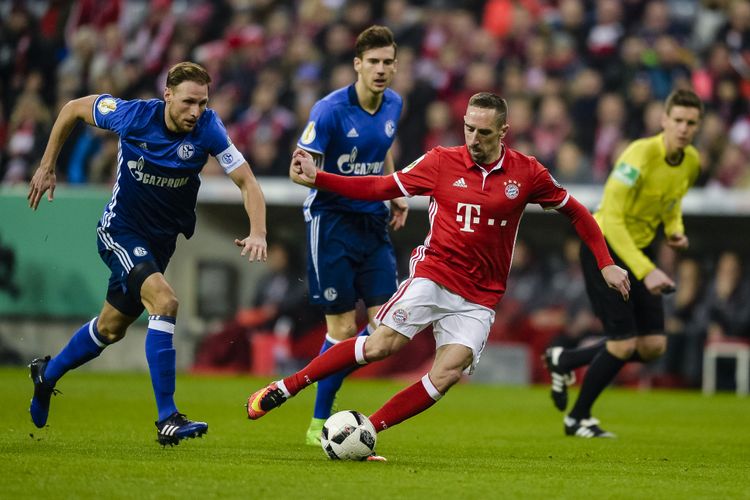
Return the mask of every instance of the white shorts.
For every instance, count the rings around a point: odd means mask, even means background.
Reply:
[[[397,291],[380,309],[375,318],[376,324],[382,324],[389,327],[410,339],[426,327],[432,323],[437,348],[451,344],[465,345],[473,351],[473,362],[466,372],[470,374],[474,371],[488,338],[490,328],[494,320],[495,312],[490,308],[471,302],[426,278],[410,278],[401,284]]]

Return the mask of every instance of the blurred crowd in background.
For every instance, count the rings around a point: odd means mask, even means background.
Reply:
[[[0,0],[0,180],[6,185],[25,183],[38,165],[57,111],[70,99],[94,93],[108,93],[125,99],[161,97],[168,67],[187,59],[204,65],[213,76],[209,105],[221,116],[233,140],[259,176],[286,176],[290,154],[315,102],[332,90],[354,82],[353,47],[356,34],[373,23],[391,27],[398,43],[398,71],[393,86],[405,102],[394,151],[398,169],[434,146],[463,144],[462,119],[468,97],[478,91],[495,91],[509,100],[509,146],[537,157],[564,184],[603,184],[617,155],[629,141],[659,132],[663,98],[675,87],[692,87],[705,102],[707,111],[697,143],[704,171],[697,185],[715,189],[750,188],[750,0],[374,0]],[[670,298],[669,333],[682,333],[657,370],[680,377],[683,383],[697,385],[703,341],[712,335],[750,336],[749,286],[742,278],[741,259],[731,252],[706,261],[660,262],[679,280],[678,292]],[[585,295],[573,241],[559,259],[534,259],[532,250],[519,241],[506,298],[492,338],[532,343],[573,342],[597,332]],[[78,126],[58,161],[58,183],[112,183],[116,170],[117,136],[92,127]],[[221,175],[221,168],[211,163],[203,175]]]
[[[376,22],[392,28],[398,43],[398,72],[393,86],[406,100],[395,153],[397,167],[407,164],[433,146],[462,144],[462,118],[468,96],[480,90],[493,90],[510,100],[510,146],[540,159],[563,183],[603,183],[615,157],[629,140],[659,132],[662,101],[674,87],[692,87],[704,99],[708,111],[697,142],[705,172],[698,184],[725,188],[750,187],[750,0],[377,0],[0,0],[0,177],[5,184],[24,182],[40,159],[50,127],[60,107],[70,99],[93,93],[109,93],[126,99],[161,97],[168,67],[187,59],[204,64],[213,76],[210,105],[222,117],[232,138],[260,176],[285,176],[289,156],[313,103],[331,90],[353,82],[353,40],[362,29]],[[115,166],[116,146],[114,135],[82,127],[59,161],[59,182],[111,182]]]

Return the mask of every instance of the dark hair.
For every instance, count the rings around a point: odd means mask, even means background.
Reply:
[[[397,48],[392,31],[388,27],[377,25],[373,25],[361,32],[356,40],[355,47],[355,53],[356,57],[361,59],[364,53],[369,50],[377,48],[393,46],[395,55]]]
[[[188,62],[181,62],[171,67],[167,75],[166,86],[171,89],[173,89],[181,83],[185,81],[189,81],[197,83],[201,85],[207,85],[211,83],[211,78],[206,69],[196,63]]]
[[[495,94],[488,92],[481,92],[473,95],[469,100],[468,105],[488,109],[494,109],[498,116],[498,120],[501,125],[505,124],[508,112],[508,108],[506,100]]]
[[[703,103],[696,93],[690,90],[684,89],[676,89],[667,97],[665,105],[665,111],[668,115],[672,108],[676,106],[690,107],[698,109],[702,117],[704,112],[704,107]]]

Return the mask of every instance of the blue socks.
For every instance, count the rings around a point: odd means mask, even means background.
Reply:
[[[96,325],[98,317],[96,317],[85,324],[77,331],[58,355],[51,359],[47,365],[44,375],[44,380],[53,385],[67,372],[99,356],[102,351],[108,344],[99,334]]]
[[[176,319],[170,316],[150,315],[148,328],[145,343],[145,350],[158,410],[158,421],[162,421],[177,411],[174,401],[176,364],[176,352],[173,346],[173,337]]]
[[[352,368],[339,371],[317,382],[317,391],[313,417],[319,419],[327,419],[331,413],[335,397],[343,382],[344,378],[357,368]],[[319,354],[323,353],[338,342],[331,340],[326,334],[326,338]],[[367,326],[357,334],[359,336],[368,335],[370,334]]]

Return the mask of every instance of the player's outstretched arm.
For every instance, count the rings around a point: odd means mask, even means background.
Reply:
[[[596,221],[586,208],[571,195],[566,204],[557,210],[569,217],[578,235],[594,254],[603,277],[609,287],[617,290],[622,296],[625,301],[629,299],[630,283],[627,272],[623,269],[615,265],[607,247],[604,237]]]
[[[27,198],[31,209],[36,210],[44,193],[48,192],[47,200],[51,202],[53,200],[56,183],[56,176],[55,171],[57,158],[64,143],[78,120],[82,120],[89,124],[93,125],[93,105],[98,95],[89,96],[69,101],[61,110],[53,126],[41,161],[30,182],[29,192]]]
[[[229,176],[239,188],[242,194],[244,208],[248,216],[250,224],[250,234],[241,240],[235,238],[235,245],[242,248],[241,256],[248,255],[249,262],[258,261],[266,261],[267,256],[266,229],[266,209],[265,200],[261,189],[248,163],[244,162],[241,166],[230,172]]]

